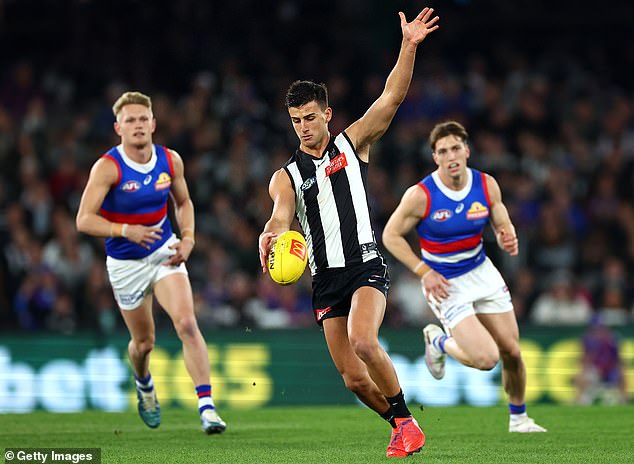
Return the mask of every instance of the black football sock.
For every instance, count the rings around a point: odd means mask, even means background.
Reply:
[[[394,417],[397,418],[409,417],[412,415],[407,406],[405,402],[404,397],[402,389],[398,394],[392,397],[386,397],[386,399],[391,406],[392,411],[393,409]]]
[[[390,406],[386,412],[380,414],[380,416],[388,422],[392,427],[393,428],[397,428],[396,424],[395,419],[393,408]]]

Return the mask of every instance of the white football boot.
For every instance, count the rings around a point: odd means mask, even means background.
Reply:
[[[425,341],[425,358],[426,364],[432,376],[436,379],[443,379],[445,372],[445,354],[433,344],[433,340],[437,337],[445,335],[443,331],[439,326],[432,324],[428,324],[423,330]]]
[[[535,423],[533,419],[524,414],[519,415],[511,415],[509,422],[509,432],[528,433],[543,432],[547,432],[547,429],[544,428]]]
[[[201,415],[201,419],[202,429],[205,433],[210,434],[215,434],[224,432],[226,428],[226,424],[220,417],[215,409],[205,409]]]

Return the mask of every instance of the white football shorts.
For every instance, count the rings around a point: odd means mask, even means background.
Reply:
[[[184,262],[178,266],[164,266],[163,263],[176,252],[168,247],[180,240],[173,234],[162,246],[146,257],[138,259],[118,259],[108,256],[106,260],[107,271],[116,301],[122,310],[133,310],[140,306],[145,296],[151,293],[154,285],[161,279],[171,274],[182,273],[188,275]]]
[[[513,307],[510,294],[504,279],[487,256],[483,263],[469,272],[454,278],[448,279],[451,285],[447,287],[449,296],[443,300],[437,300],[432,296],[424,295],[433,312],[443,325],[448,334],[457,324],[470,315],[503,313],[513,311]]]

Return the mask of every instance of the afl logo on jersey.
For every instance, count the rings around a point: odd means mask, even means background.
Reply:
[[[444,209],[440,209],[442,210],[437,210],[431,215],[431,219],[434,221],[439,222],[443,222],[452,217],[452,213],[450,210]]]
[[[489,216],[489,212],[487,207],[476,201],[472,203],[469,209],[466,214],[466,218],[470,220],[479,219],[485,218]]]
[[[306,179],[303,183],[300,188],[302,191],[306,191],[316,183],[316,178],[314,175],[313,177]]]
[[[125,192],[131,193],[137,191],[141,188],[141,184],[138,181],[132,180],[125,182],[121,187],[121,190]]]
[[[171,187],[171,178],[167,173],[163,172],[159,175],[158,179],[154,185],[155,185],[155,190],[163,190]]]

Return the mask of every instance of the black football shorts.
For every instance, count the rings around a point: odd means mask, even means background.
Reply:
[[[367,286],[375,288],[381,292],[387,297],[390,285],[390,279],[387,265],[381,256],[367,262],[343,268],[329,269],[314,276],[312,284],[313,293],[312,298],[314,315],[317,323],[321,326],[324,319],[348,316],[350,309],[352,296],[357,289]]]

